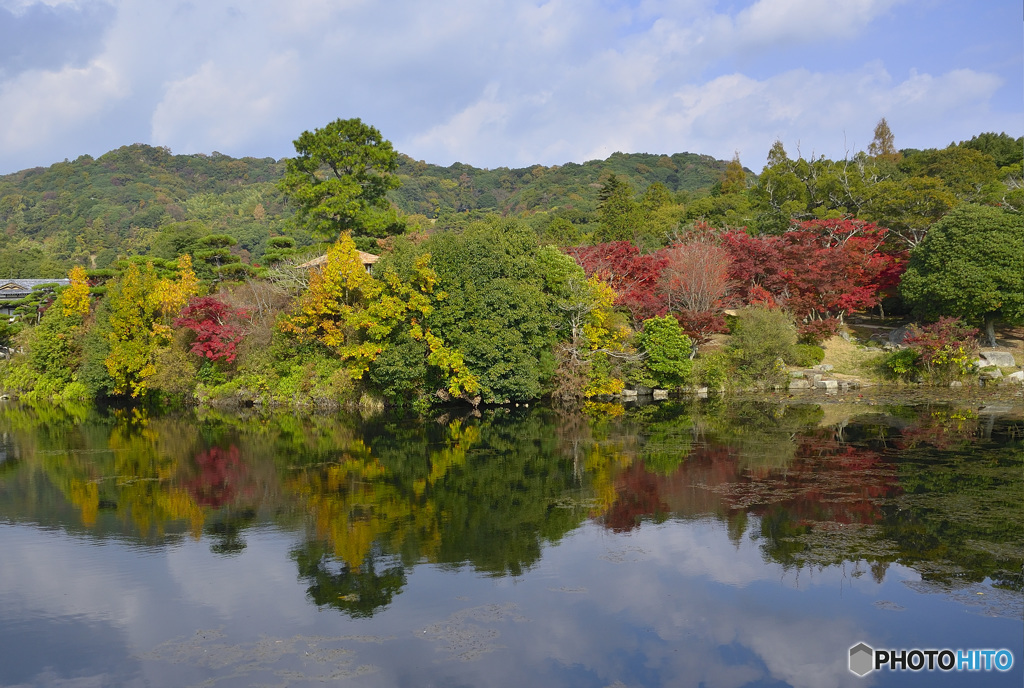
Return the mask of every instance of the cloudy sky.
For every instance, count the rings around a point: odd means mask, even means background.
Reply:
[[[737,150],[746,166],[760,170],[772,141],[781,139],[790,153],[838,155],[866,148],[879,117],[887,117],[899,147],[938,147],[987,131],[1024,134],[1022,8],[1019,0],[473,0],[163,0],[0,0],[0,174],[103,152],[134,141],[166,146],[176,153],[219,152],[235,156],[288,156],[298,134],[338,118],[361,117],[413,158],[444,165],[459,161],[483,167],[521,166],[603,158],[613,152],[704,153],[728,160]]]

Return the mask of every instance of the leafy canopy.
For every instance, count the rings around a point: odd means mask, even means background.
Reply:
[[[383,138],[378,130],[356,118],[345,120],[340,119],[312,132],[304,131],[294,143],[298,156],[286,160],[286,173],[279,186],[297,208],[299,221],[306,223],[311,232],[333,239],[345,231],[357,236],[381,237],[402,232],[403,227],[385,194],[401,185],[396,173],[398,166],[398,156],[391,143]]]
[[[998,320],[1013,322],[1024,321],[1024,217],[993,207],[964,204],[935,224],[920,244],[911,253],[910,262],[899,289],[903,296],[922,316],[935,318],[942,316],[960,317],[972,324],[991,324]]]

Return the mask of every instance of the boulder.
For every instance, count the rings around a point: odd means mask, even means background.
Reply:
[[[624,400],[635,400],[637,397],[637,391],[630,389],[623,389],[621,392],[621,398]]]
[[[669,394],[668,390],[660,389],[653,389],[652,395],[654,400],[664,400],[668,399]]]
[[[815,388],[820,389],[824,389],[828,391],[837,391],[839,386],[838,381],[836,380],[819,380],[815,382]]]
[[[1019,384],[1024,384],[1024,371],[1017,371],[1006,376],[1007,381]]]
[[[1017,366],[1012,353],[1003,351],[981,351],[979,365],[982,367],[988,366],[1009,367]]]
[[[908,327],[904,326],[890,331],[888,338],[888,343],[893,346],[899,347],[902,346],[905,339],[909,333]]]
[[[994,367],[982,371],[979,377],[983,380],[994,380],[1001,379],[1003,375],[1000,369]]]
[[[811,384],[808,380],[804,379],[793,379],[789,384],[789,390],[802,390],[811,388]]]

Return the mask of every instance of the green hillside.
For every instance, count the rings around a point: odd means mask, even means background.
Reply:
[[[300,247],[313,243],[313,238],[290,227],[293,211],[275,184],[284,174],[284,163],[268,158],[234,158],[219,154],[173,155],[167,149],[134,143],[96,158],[84,156],[45,168],[35,168],[0,177],[0,275],[8,277],[62,277],[72,264],[105,269],[120,256],[148,254],[174,259],[183,246],[208,233],[229,234],[239,241],[233,250],[246,262],[258,262],[264,253],[267,237],[290,233]],[[494,211],[506,214],[569,207],[591,212],[596,208],[600,179],[611,172],[630,182],[639,191],[658,181],[671,190],[694,190],[710,187],[721,175],[726,163],[704,156],[689,154],[663,155],[615,153],[608,160],[548,167],[481,169],[457,163],[446,168],[402,157],[399,173],[403,185],[390,196],[401,211],[430,218],[468,211]]]
[[[403,212],[433,217],[446,209],[461,212],[476,210],[490,210],[506,215],[565,207],[588,211],[596,210],[601,181],[611,173],[641,192],[653,183],[661,183],[671,191],[696,191],[709,188],[722,177],[727,163],[708,156],[688,153],[669,155],[614,153],[607,159],[545,167],[541,165],[513,169],[502,167],[492,170],[482,169],[459,163],[444,168],[402,156],[399,171],[403,184],[392,196]]]

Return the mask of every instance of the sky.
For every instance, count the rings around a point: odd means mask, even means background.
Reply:
[[[0,174],[106,152],[135,142],[168,147],[173,152],[283,158],[294,154],[293,139],[339,118],[362,118],[409,157],[440,165],[460,162],[487,168],[559,164],[605,158],[612,153],[699,153],[730,160],[737,152],[744,165],[759,172],[774,140],[782,141],[789,155],[840,157],[867,149],[879,118],[886,117],[898,148],[942,147],[986,131],[1024,135],[1024,19],[1020,0],[627,0],[161,0],[0,0]]]

